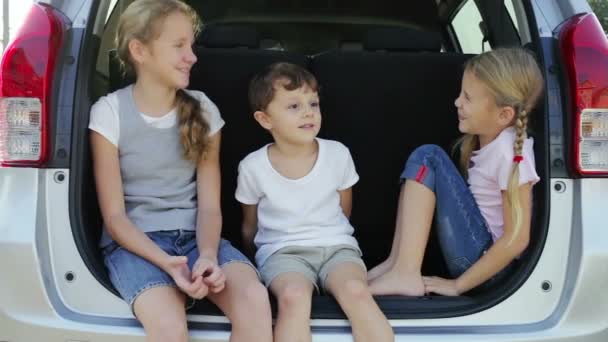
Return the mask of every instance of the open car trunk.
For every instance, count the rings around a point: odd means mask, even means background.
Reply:
[[[323,121],[319,137],[341,141],[350,149],[361,180],[353,187],[353,206],[351,220],[368,269],[388,257],[392,243],[400,185],[399,175],[409,154],[420,144],[438,144],[451,153],[452,144],[459,135],[454,101],[459,92],[464,63],[471,55],[441,51],[442,39],[440,33],[423,30],[392,29],[373,27],[357,49],[338,48],[317,52],[261,48],[259,34],[242,25],[217,25],[207,26],[193,50],[199,60],[192,70],[189,88],[203,91],[219,108],[226,125],[223,129],[221,155],[223,236],[240,249],[241,207],[234,198],[238,162],[249,153],[271,141],[271,137],[254,120],[247,101],[247,86],[252,75],[273,62],[284,61],[301,65],[310,70],[320,83],[320,102]],[[427,296],[410,298],[397,296],[376,297],[380,307],[389,318],[419,318],[444,317],[468,314],[494,305],[514,292],[531,272],[541,251],[547,227],[548,207],[547,128],[542,105],[533,113],[531,125],[536,157],[537,171],[542,180],[534,188],[534,208],[531,242],[507,281],[485,291],[474,291],[458,297]],[[108,279],[98,246],[102,224],[97,203],[92,171],[90,151],[87,145],[81,156],[74,156],[71,205],[74,234],[79,249],[90,270],[105,287],[116,293]],[[448,277],[439,246],[432,232],[423,267],[423,274]],[[319,293],[313,299],[312,318],[345,318],[333,298]],[[131,82],[122,77],[115,59],[109,57],[109,79],[104,89],[94,89],[95,93],[110,92]],[[208,301],[202,301],[190,310],[191,314],[223,314]],[[88,145],[85,131],[80,142]],[[100,55],[113,53],[100,49]],[[88,120],[88,115],[82,115],[82,120]]]

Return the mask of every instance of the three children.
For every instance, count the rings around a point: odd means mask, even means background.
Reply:
[[[542,77],[533,57],[522,49],[499,49],[474,57],[466,64],[461,93],[456,101],[460,131],[466,134],[459,143],[463,178],[442,149],[425,144],[412,153],[401,176],[403,182],[392,250],[388,260],[367,273],[350,219],[353,186],[359,178],[348,148],[339,142],[316,137],[322,123],[316,78],[303,68],[289,63],[272,64],[251,81],[249,95],[255,120],[272,135],[274,142],[250,154],[240,162],[236,198],[243,206],[243,242],[253,250],[262,281],[277,298],[279,311],[274,329],[274,341],[311,341],[309,321],[313,291],[325,291],[334,296],[351,322],[355,341],[393,341],[392,328],[371,294],[423,295],[427,293],[458,295],[489,281],[498,279],[528,245],[532,205],[531,188],[539,179],[535,170],[532,138],[526,138],[527,120],[542,90]],[[194,11],[179,0],[136,0],[122,15],[117,34],[118,54],[127,71],[135,74],[136,83],[101,98],[91,109],[90,129],[96,183],[104,225],[101,245],[111,281],[142,324],[150,340],[187,341],[185,309],[188,298],[209,298],[225,312],[232,324],[232,341],[247,340],[272,341],[270,308],[267,294],[249,260],[220,236],[221,227],[219,159],[220,131],[224,123],[217,108],[202,92],[187,90],[190,69],[197,60],[191,48],[199,23]],[[433,217],[437,220],[439,241],[453,279],[422,276],[420,269]]]

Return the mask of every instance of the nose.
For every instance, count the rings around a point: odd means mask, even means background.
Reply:
[[[306,117],[311,117],[315,115],[315,114],[319,112],[319,110],[317,106],[315,106],[309,105],[306,109],[304,114],[305,114]]]
[[[196,55],[193,51],[191,47],[190,47],[185,57],[186,61],[187,61],[192,64],[195,64],[197,60],[197,56]]]
[[[460,96],[461,98],[460,94],[455,100],[454,104],[458,109],[460,106]]]

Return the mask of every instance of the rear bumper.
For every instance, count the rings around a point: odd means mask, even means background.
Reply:
[[[80,323],[64,320],[59,318],[51,319],[47,317],[8,317],[0,312],[0,339],[8,341],[25,342],[42,340],[47,342],[84,341],[131,342],[142,341],[144,337],[143,329],[135,327],[110,326]],[[448,341],[460,342],[471,341],[483,341],[506,342],[512,341],[525,342],[603,342],[608,340],[608,330],[592,331],[574,329],[570,327],[557,327],[549,330],[526,333],[520,333],[515,330],[498,334],[479,334],[474,331],[467,333],[438,333],[432,330],[406,332],[396,332],[396,342],[415,341],[431,342]],[[191,341],[202,342],[229,341],[229,333],[224,331],[215,331],[207,329],[190,328]],[[313,332],[313,341],[318,342],[351,342],[352,338],[349,332]]]

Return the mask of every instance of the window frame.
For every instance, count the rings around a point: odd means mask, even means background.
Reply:
[[[488,44],[491,49],[501,46],[521,46],[521,37],[518,29],[515,24],[514,19],[511,15],[506,6],[505,1],[514,1],[512,0],[464,0],[459,3],[448,16],[446,26],[449,35],[456,51],[464,53],[459,36],[454,26],[454,19],[459,15],[466,4],[472,1],[481,16],[481,20],[485,23],[489,33]],[[513,3],[515,10],[517,10],[517,6]]]

